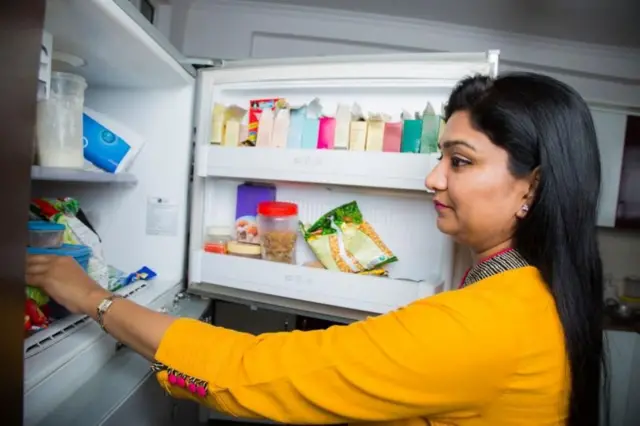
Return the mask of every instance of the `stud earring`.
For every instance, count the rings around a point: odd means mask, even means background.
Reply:
[[[523,213],[527,213],[529,210],[529,206],[525,204],[523,206],[522,204],[521,210]]]

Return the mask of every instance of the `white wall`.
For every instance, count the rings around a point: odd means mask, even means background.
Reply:
[[[366,11],[386,16],[411,17],[489,29],[592,43],[600,43],[615,46],[633,46],[640,47],[640,39],[638,32],[637,18],[640,14],[640,3],[636,0],[552,0],[528,1],[498,0],[340,0],[267,0],[276,3],[310,6],[319,6],[350,11]]]
[[[575,87],[589,100],[611,104],[640,106],[640,50],[635,50],[567,42],[429,21],[323,9],[272,4],[268,2],[250,2],[239,0],[199,0],[194,2],[188,13],[186,31],[181,48],[186,55],[233,59],[328,54],[342,54],[362,52],[481,51],[497,48],[501,50],[502,69],[530,69],[545,72],[563,80]]]
[[[319,55],[431,51],[479,51],[496,48],[501,50],[501,62],[511,69],[524,68],[547,72],[572,84],[588,99],[619,106],[628,105],[640,106],[640,50],[621,49],[538,38],[422,20],[395,18],[311,8],[276,5],[263,1],[256,3],[237,0],[174,0],[182,9],[178,18],[173,18],[170,33],[172,40],[185,55],[230,59],[288,57]],[[640,274],[640,235],[603,229],[600,234],[604,266],[607,272],[619,278],[629,274]],[[178,33],[181,27],[185,29],[182,38]]]

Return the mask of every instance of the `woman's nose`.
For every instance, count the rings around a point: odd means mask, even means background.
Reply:
[[[426,176],[425,181],[425,186],[428,190],[436,192],[437,191],[442,191],[446,190],[447,186],[447,181],[446,177],[445,168],[442,162],[438,162],[432,171]]]

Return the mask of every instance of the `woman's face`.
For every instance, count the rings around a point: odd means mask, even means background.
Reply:
[[[428,189],[435,191],[434,202],[438,217],[437,224],[439,230],[453,237],[456,241],[469,246],[478,254],[488,254],[509,246],[517,219],[525,216],[532,187],[530,178],[518,179],[511,174],[508,168],[508,155],[505,150],[492,143],[487,136],[473,128],[467,111],[453,113],[449,120],[440,141],[442,159],[431,173],[427,176],[425,184]]]

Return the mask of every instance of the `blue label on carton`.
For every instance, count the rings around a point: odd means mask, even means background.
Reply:
[[[130,145],[124,140],[116,134],[99,123],[87,114],[83,114],[84,157],[93,164],[101,169],[114,174],[118,166],[123,159],[131,149]]]

